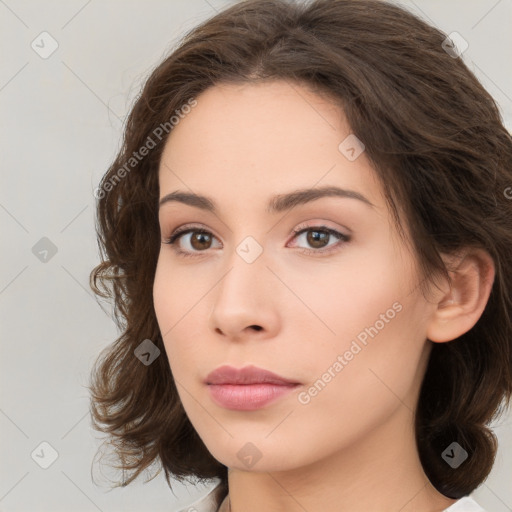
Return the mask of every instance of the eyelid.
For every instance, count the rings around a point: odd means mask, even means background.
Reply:
[[[352,232],[347,228],[343,227],[344,232],[340,230],[340,228],[328,226],[325,221],[317,220],[313,221],[309,221],[301,224],[292,230],[291,235],[295,234],[296,235],[301,232],[315,229],[338,233],[342,235],[348,239],[352,236]]]
[[[346,233],[340,232],[338,228],[332,227],[325,225],[325,221],[318,220],[316,221],[308,221],[308,223],[303,223],[291,230],[288,236],[296,235],[302,231],[315,228],[335,231],[343,235],[348,238],[351,237],[351,230],[345,227],[342,228],[347,231]],[[189,229],[193,229],[199,231],[203,231],[213,235],[218,238],[210,229],[205,227],[200,224],[192,223],[187,223],[176,228],[168,238],[173,238],[178,235],[183,233]]]
[[[203,226],[196,224],[191,223],[189,224],[185,224],[175,229],[172,233],[167,239],[167,241],[172,240],[172,241],[176,240],[178,236],[190,231],[199,232],[204,232],[212,235],[218,239],[218,237],[209,229]]]

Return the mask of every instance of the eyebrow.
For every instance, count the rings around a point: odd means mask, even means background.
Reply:
[[[301,189],[285,194],[273,196],[267,203],[266,212],[270,214],[278,213],[289,210],[299,205],[305,204],[318,199],[326,197],[336,197],[354,199],[358,200],[375,209],[375,206],[367,198],[358,192],[333,186],[327,186],[321,188]],[[161,198],[159,202],[159,207],[170,202],[178,202],[217,214],[217,208],[213,199],[203,195],[178,190],[170,193]]]

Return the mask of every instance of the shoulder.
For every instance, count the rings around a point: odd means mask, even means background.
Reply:
[[[219,492],[220,490],[220,484],[217,484],[203,497],[184,508],[180,509],[175,512],[227,512],[227,498]],[[458,500],[452,505],[444,510],[443,512],[487,512],[472,498],[467,496]]]
[[[474,499],[469,496],[465,496],[454,503],[449,507],[442,512],[486,512],[485,509],[480,506]]]
[[[225,507],[226,502],[225,497],[222,493],[221,484],[217,483],[210,491],[208,491],[206,495],[185,507],[175,511],[176,512],[224,512],[222,507]]]

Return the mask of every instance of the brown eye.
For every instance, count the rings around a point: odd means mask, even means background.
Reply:
[[[193,233],[190,239],[190,243],[192,247],[196,250],[204,250],[209,248],[211,244],[211,237],[209,233],[200,231],[191,232]]]
[[[181,255],[192,255],[190,256],[200,255],[201,252],[205,252],[212,247],[212,242],[216,237],[214,236],[208,231],[198,228],[187,228],[185,227],[173,233],[170,238],[166,239],[164,243],[174,246],[176,252]]]
[[[342,244],[349,241],[351,237],[326,226],[314,226],[301,229],[295,230],[295,239],[300,239],[304,234],[308,247],[302,248],[301,252],[314,255],[325,255],[333,251],[340,249]],[[191,228],[184,227],[174,232],[164,243],[172,245],[177,254],[181,256],[201,256],[213,247],[213,242],[216,237],[210,232],[200,228]],[[338,243],[330,243],[331,241]]]
[[[303,237],[305,237],[305,241],[308,247],[302,249],[302,252],[309,254],[325,254],[337,249],[342,244],[349,241],[351,237],[326,226],[311,226],[303,229],[298,228],[298,229],[294,231],[296,239],[300,240]],[[328,243],[332,240],[338,243]]]
[[[313,229],[308,231],[306,239],[307,239],[308,244],[315,248],[321,249],[327,245],[330,237],[331,236],[329,232],[320,230]]]

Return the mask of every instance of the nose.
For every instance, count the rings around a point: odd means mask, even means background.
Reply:
[[[236,253],[230,261],[230,267],[212,292],[214,302],[209,320],[209,327],[218,333],[233,341],[240,341],[244,339],[255,338],[262,339],[274,337],[279,327],[279,306],[280,294],[275,292],[280,282],[269,269],[263,254],[250,264]]]

